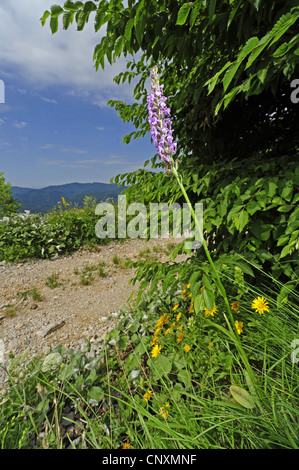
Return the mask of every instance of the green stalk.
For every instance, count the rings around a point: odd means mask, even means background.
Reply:
[[[183,184],[181,175],[177,171],[176,165],[173,162],[172,172],[176,178],[182,192],[189,207],[197,229],[198,229],[203,247],[207,258],[215,275],[217,287],[222,296],[224,300],[227,311],[232,325],[228,325],[229,329],[233,335],[237,349],[241,357],[243,362],[253,384],[257,383],[256,382],[256,378],[252,369],[250,365],[246,354],[242,346],[240,338],[235,325],[235,322],[230,306],[225,289],[222,283],[208,249],[207,244],[204,238],[202,230],[191,203]],[[258,403],[260,410],[262,409],[261,405],[262,404]]]

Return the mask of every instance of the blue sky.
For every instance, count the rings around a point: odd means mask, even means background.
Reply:
[[[52,36],[48,22],[43,28],[39,20],[45,10],[55,3],[63,6],[64,0],[0,0],[0,78],[5,84],[5,103],[0,103],[0,171],[12,185],[17,186],[36,188],[73,182],[109,182],[111,177],[121,173],[131,172],[143,167],[145,161],[156,153],[149,134],[145,138],[131,141],[127,146],[122,143],[122,136],[134,130],[132,124],[124,124],[115,110],[106,104],[109,99],[121,100],[131,104],[133,98],[133,84],[116,85],[113,81],[113,77],[125,69],[126,58],[121,58],[112,66],[107,65],[104,71],[95,71],[92,58],[95,45],[99,43],[102,33],[94,33],[92,17],[83,32],[78,32],[73,24],[67,32],[60,27],[58,33]]]

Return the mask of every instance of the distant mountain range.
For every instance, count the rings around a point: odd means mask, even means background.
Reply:
[[[22,206],[19,211],[29,210],[34,213],[44,213],[56,207],[59,202],[62,203],[62,197],[64,197],[65,201],[73,206],[77,205],[79,207],[83,207],[83,201],[85,196],[92,196],[98,203],[104,201],[108,198],[112,198],[116,200],[119,194],[123,191],[124,187],[119,188],[116,184],[102,183],[95,182],[93,183],[72,183],[47,187],[39,189],[25,188],[16,186],[12,186],[11,189],[12,196],[20,202]]]

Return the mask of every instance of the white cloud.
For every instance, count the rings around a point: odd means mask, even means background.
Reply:
[[[113,89],[113,99],[124,99],[132,95],[132,88],[125,84],[118,87],[112,80],[114,76],[125,69],[125,59],[120,59],[112,67],[108,63],[103,72],[100,68],[97,73],[94,68],[93,57],[94,48],[101,40],[102,32],[95,33],[92,14],[83,31],[77,31],[75,23],[66,31],[62,29],[61,18],[58,32],[52,36],[48,20],[43,28],[40,22],[40,18],[45,10],[50,8],[55,0],[1,0],[0,9],[0,44],[6,45],[0,49],[0,75],[16,75],[24,81],[23,86],[33,85],[37,89],[42,89],[50,84],[68,88],[69,93],[93,93],[93,102],[99,106],[105,106]],[[95,98],[95,91],[100,92]],[[104,92],[109,89],[109,94]]]
[[[28,124],[28,123],[24,121],[19,121],[21,122],[14,122],[13,125],[15,127],[21,129],[27,126]]]
[[[53,104],[57,104],[57,100],[53,99],[50,99],[46,97],[41,96],[41,100],[45,101],[45,102]]]
[[[69,148],[63,147],[59,150],[62,152],[67,152],[79,154],[84,154],[88,152],[85,150],[73,148]]]

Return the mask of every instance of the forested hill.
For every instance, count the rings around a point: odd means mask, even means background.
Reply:
[[[39,189],[25,188],[16,186],[12,186],[12,195],[22,204],[20,211],[29,210],[32,212],[45,212],[57,206],[57,204],[62,202],[62,196],[66,202],[81,207],[85,196],[92,196],[98,202],[111,198],[117,199],[117,197],[124,188],[120,188],[115,184],[93,182],[95,183],[74,183],[49,186]]]

